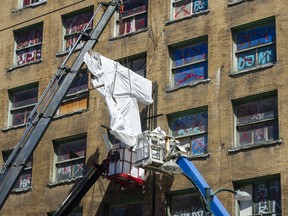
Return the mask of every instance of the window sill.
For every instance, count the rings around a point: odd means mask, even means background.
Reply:
[[[84,177],[82,176],[80,177],[74,178],[62,180],[55,182],[51,183],[47,183],[46,186],[49,188],[51,188],[59,186],[73,183],[82,178]]]
[[[206,159],[210,157],[210,153],[202,153],[204,154],[195,155],[191,155],[187,156],[187,159],[192,160],[202,160]]]
[[[183,20],[185,20],[197,17],[202,15],[206,15],[208,14],[210,10],[208,9],[204,11],[203,11],[193,14],[192,15],[177,19],[169,21],[166,22],[165,25],[166,26],[170,25],[174,23],[181,22]]]
[[[75,115],[84,113],[89,111],[89,108],[85,109],[79,110],[73,112],[62,114],[57,115],[57,113],[53,119],[56,120],[68,117]]]
[[[229,149],[228,152],[229,154],[233,154],[244,151],[260,148],[265,147],[271,147],[276,145],[280,145],[282,143],[282,139],[279,139],[279,140],[263,142],[264,143],[259,143],[252,145],[245,145],[233,148],[234,149]]]
[[[234,2],[230,2],[228,3],[228,7],[240,4],[245,2],[254,1],[252,0],[234,0]]]
[[[275,61],[274,63],[270,63],[263,65],[258,66],[248,69],[241,71],[234,71],[229,73],[229,77],[233,77],[249,73],[262,70],[265,69],[273,67],[276,63]]]
[[[136,35],[144,32],[148,31],[148,28],[146,28],[136,31],[126,34],[110,38],[109,41],[113,41],[128,37]]]
[[[23,124],[12,126],[10,126],[6,128],[2,128],[1,130],[2,132],[6,132],[10,130],[18,129],[19,128],[23,128],[27,126],[28,124],[29,123],[25,123]]]
[[[11,193],[14,194],[19,194],[26,193],[30,191],[32,191],[32,187],[28,187],[26,188],[21,189],[19,188],[12,189]]]
[[[178,87],[172,88],[167,88],[166,87],[165,92],[169,93],[167,92],[172,92],[177,90],[180,89],[190,87],[194,87],[201,84],[205,84],[209,82],[210,82],[210,78],[207,78],[209,79],[195,81],[189,84]]]
[[[27,63],[22,65],[13,66],[8,68],[7,71],[8,72],[10,72],[19,68],[25,67],[28,66],[35,64],[38,64],[42,62],[42,59],[39,60],[34,62]]]
[[[61,57],[67,55],[72,51],[70,50],[66,51],[61,51],[57,53],[56,52],[56,57]],[[74,53],[79,51],[83,48],[81,47],[74,49],[73,52]]]
[[[43,1],[31,4],[21,8],[17,9],[12,9],[11,11],[12,13],[16,13],[28,8],[32,8],[36,7],[40,5],[46,4],[47,2],[47,0]]]

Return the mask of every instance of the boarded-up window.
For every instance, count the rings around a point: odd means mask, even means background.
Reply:
[[[71,85],[65,98],[60,107],[58,111],[58,115],[61,115],[78,111],[85,110],[88,108],[89,103],[89,96],[88,85],[89,75],[86,70],[82,70],[77,76]]]
[[[136,0],[138,1],[132,0],[127,0],[125,1],[124,2],[124,11],[121,15],[120,19],[117,22],[119,27],[118,31],[118,35],[123,35],[137,31],[142,29],[147,28],[147,15],[148,1],[146,0]]]
[[[36,25],[38,26],[34,26],[26,28],[22,30],[16,31],[15,30],[14,35],[16,42],[16,51],[15,49],[16,57],[16,64],[19,65],[23,65],[35,62],[40,61],[42,56],[42,37],[43,29],[42,25]]]
[[[197,14],[208,9],[208,0],[172,0],[173,15],[173,19],[177,19],[193,15],[193,14]]]
[[[183,86],[197,82],[197,81],[207,79],[208,75],[208,44],[206,40],[202,42],[194,43],[184,46],[176,47],[170,49],[170,53],[172,60],[172,69],[173,81],[172,86],[175,88]]]
[[[169,126],[171,131],[171,135],[181,142],[179,143],[186,148],[190,149],[190,155],[198,155],[207,153],[208,141],[208,112],[205,108],[195,111],[188,112],[185,114],[180,114],[182,113],[172,115],[169,119]]]
[[[23,190],[29,188],[31,188],[32,184],[32,156],[30,156],[27,161],[24,168],[20,174],[20,175],[17,181],[14,186],[14,189],[17,190]],[[3,159],[3,161],[7,161],[12,152],[12,150],[10,150],[2,153]]]
[[[276,33],[275,22],[270,22],[263,25],[259,25],[252,28],[247,28],[243,30],[236,31],[234,32],[235,52],[235,69],[238,71],[249,70],[249,69],[275,62],[276,60]]]
[[[71,50],[74,45],[79,37],[79,33],[84,30],[88,24],[90,25],[87,28],[87,29],[86,33],[90,33],[92,29],[93,22],[90,23],[89,22],[93,14],[92,10],[88,12],[86,12],[79,14],[67,15],[63,16],[62,21],[63,19],[64,33],[64,38],[63,51],[67,51]],[[80,41],[76,48],[80,48],[84,45],[84,41]]]
[[[236,112],[237,122],[236,126],[237,136],[237,146],[250,145],[254,145],[258,143],[263,143],[279,139],[278,138],[278,112],[277,97],[275,96],[248,102],[236,104]]]
[[[86,138],[76,138],[76,139],[60,142],[55,142],[54,144],[55,158],[55,172],[54,178],[55,182],[63,180],[76,179],[74,178],[82,177],[84,173],[84,169],[86,149]]]
[[[11,105],[10,112],[10,125],[13,126],[20,125],[25,123],[28,121],[28,117],[30,113],[33,109],[37,102],[38,98],[38,86],[32,85],[34,86],[29,86],[20,88],[16,90],[10,90],[9,93],[10,101]]]

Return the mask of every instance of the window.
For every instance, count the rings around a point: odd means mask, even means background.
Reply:
[[[203,205],[199,196],[196,192],[190,193],[180,193],[172,192],[169,197],[170,199],[169,212],[171,216],[193,215],[197,216],[204,215],[204,210]]]
[[[235,53],[234,60],[235,64],[234,70],[239,72],[252,69],[261,67],[266,66],[275,62],[276,60],[276,36],[275,21],[267,23],[252,27],[243,29],[244,28],[239,28],[240,30],[234,31],[234,40],[235,46],[234,44]]]
[[[73,209],[68,215],[69,216],[82,216],[83,214],[83,207],[77,207]],[[50,212],[46,214],[48,215],[46,216],[53,216],[55,212]]]
[[[35,4],[47,1],[48,0],[23,0],[23,7],[31,6]]]
[[[10,104],[10,117],[9,121],[11,126],[15,126],[27,123],[28,121],[28,117],[30,113],[33,109],[37,102],[38,98],[38,86],[34,85],[29,85],[31,86],[26,86],[18,88],[14,90],[9,90]]]
[[[89,96],[88,85],[89,75],[87,71],[87,69],[82,69],[78,74],[73,82],[70,87],[67,94],[60,107],[57,114],[59,115],[63,115],[69,113],[86,110],[88,107],[88,102]]]
[[[54,142],[55,162],[55,167],[54,178],[55,182],[66,180],[69,180],[78,178],[83,176],[84,172],[85,157],[86,149],[86,138],[77,138],[75,139],[71,139],[60,141],[58,141]]]
[[[253,145],[270,142],[278,139],[278,115],[277,96],[268,97],[256,100],[239,103],[235,105],[236,109],[236,128],[237,136],[236,140],[237,146]]]
[[[171,135],[181,142],[179,143],[186,148],[190,149],[190,155],[199,155],[207,153],[208,141],[208,115],[207,108],[202,108],[197,110],[189,112],[177,114],[172,114],[169,120],[169,126],[171,131]]]
[[[208,10],[208,0],[172,0],[173,19],[177,19],[193,15],[194,14],[198,14],[201,12]]]
[[[238,202],[238,216],[282,216],[281,193],[281,188],[279,179],[274,179],[272,180],[263,180],[252,182],[254,183],[240,185],[237,189],[248,192],[252,197],[252,201]]]
[[[31,63],[40,61],[42,57],[42,37],[43,29],[42,25],[35,25],[37,26],[33,26],[23,29],[24,30],[15,31],[14,34],[15,39],[16,43],[16,51],[15,49],[16,62],[17,66]]]
[[[76,14],[70,15],[66,15],[62,17],[63,24],[64,28],[63,51],[66,52],[70,51],[76,42],[79,36],[79,33],[84,30],[89,23],[86,33],[90,33],[92,29],[93,24],[89,22],[93,15],[93,11],[88,11],[90,12],[85,12],[80,14],[74,15]],[[76,48],[80,48],[84,45],[84,41],[80,41]]]
[[[123,35],[147,28],[147,13],[148,1],[146,0],[125,0],[124,3],[124,10],[121,16],[117,22],[118,26],[118,35]]]
[[[17,181],[14,186],[14,191],[21,190],[23,190],[31,188],[32,182],[32,156],[30,156],[27,161],[25,165],[25,167],[20,174],[20,175]],[[6,151],[2,152],[3,160],[4,161],[6,162],[11,154],[13,150],[8,150],[10,151]]]
[[[172,86],[175,88],[195,83],[200,80],[204,80],[207,79],[208,73],[208,44],[206,40],[202,42],[194,43],[190,45],[173,48],[171,48],[171,53],[170,53],[172,60],[172,71],[173,81]]]
[[[143,55],[141,56],[133,57],[120,60],[120,63],[124,66],[130,69],[136,73],[144,77],[146,77],[146,54],[144,57]]]
[[[136,202],[134,203],[129,203],[114,205],[109,205],[109,216],[133,216],[137,215],[138,216],[142,216],[142,203],[140,202]]]

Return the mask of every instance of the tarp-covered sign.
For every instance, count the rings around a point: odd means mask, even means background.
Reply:
[[[92,80],[92,84],[96,89],[105,99],[110,118],[110,125],[111,133],[119,140],[129,146],[134,146],[137,141],[137,136],[142,132],[138,105],[137,101],[147,105],[151,104],[153,102],[152,95],[152,82],[118,63],[97,53],[92,53],[91,55],[87,52],[84,57],[84,61],[93,75]]]

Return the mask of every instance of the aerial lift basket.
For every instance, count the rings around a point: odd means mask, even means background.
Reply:
[[[115,158],[112,160],[110,160],[109,166],[109,170],[108,174],[106,178],[109,180],[114,181],[124,186],[130,185],[131,186],[140,186],[144,184],[145,176],[145,170],[139,167],[135,167],[133,164],[136,158],[136,152],[131,150],[132,149],[124,149],[118,148],[120,149],[115,149],[110,151],[109,154],[115,155],[109,158]]]
[[[165,136],[162,134],[157,133],[149,131],[144,132],[138,136],[138,142],[135,147],[135,150],[137,154],[137,157],[134,163],[135,166],[138,167],[144,168],[146,169],[150,167],[159,167],[163,165],[164,161],[164,149],[163,151],[165,144]]]

